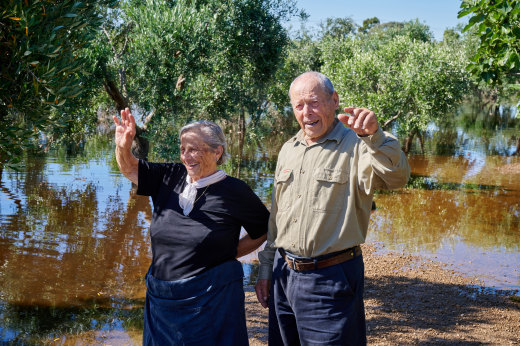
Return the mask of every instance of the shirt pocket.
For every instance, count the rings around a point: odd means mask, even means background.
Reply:
[[[348,193],[349,193],[348,188],[349,173],[347,169],[318,168],[313,172],[312,190],[312,198],[313,210],[323,212],[338,212],[345,209]]]
[[[286,169],[288,170],[281,170],[276,179],[276,199],[278,211],[282,211],[286,210],[291,206],[292,202],[292,185],[294,178],[292,170]]]

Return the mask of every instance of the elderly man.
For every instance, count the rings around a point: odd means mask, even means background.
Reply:
[[[336,119],[335,113],[339,105],[339,98],[330,80],[321,73],[307,72],[296,78],[291,85],[289,93],[293,109],[301,130],[284,144],[279,154],[275,176],[267,245],[259,255],[260,261],[259,279],[255,287],[258,300],[264,308],[269,306],[269,345],[323,344],[332,345],[361,345],[366,343],[363,295],[364,287],[364,265],[359,245],[365,241],[371,209],[374,189],[392,189],[404,186],[409,179],[410,168],[397,140],[380,129],[375,113],[365,108],[347,107]]]

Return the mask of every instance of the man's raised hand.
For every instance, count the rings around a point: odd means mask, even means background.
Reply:
[[[338,119],[355,132],[360,136],[365,136],[374,134],[377,130],[379,126],[377,120],[377,118],[374,112],[370,110],[365,108],[351,107],[345,107],[344,112],[349,114],[339,114]]]

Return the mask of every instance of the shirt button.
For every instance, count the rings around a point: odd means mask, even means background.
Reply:
[[[301,194],[300,194],[296,197],[301,198]]]
[[[297,221],[296,217],[295,219],[294,217],[293,222],[296,223]]]
[[[305,172],[306,171],[302,169],[300,172],[302,173],[300,174],[304,174]]]

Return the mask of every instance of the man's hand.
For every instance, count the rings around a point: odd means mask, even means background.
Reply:
[[[377,118],[374,112],[365,108],[349,107],[345,107],[344,112],[349,114],[339,114],[338,119],[344,124],[355,132],[360,136],[365,136],[374,134],[377,130],[379,126],[377,120]]]
[[[255,286],[256,295],[259,302],[262,306],[262,307],[266,308],[268,307],[268,303],[270,286],[270,280],[262,279],[264,280],[258,280],[257,284]]]
[[[121,121],[114,115],[113,119],[116,126],[115,133],[115,143],[117,148],[123,149],[130,150],[132,143],[134,137],[136,133],[136,125],[135,120],[133,116],[130,112],[129,108],[125,108],[127,109],[121,110]]]

